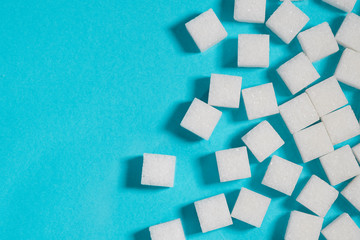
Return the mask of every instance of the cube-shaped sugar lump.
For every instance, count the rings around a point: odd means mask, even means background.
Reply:
[[[358,162],[360,163],[360,143],[358,144],[352,148],[352,150]]]
[[[331,185],[336,185],[349,179],[360,174],[360,168],[351,149],[349,145],[346,145],[324,156],[320,157],[320,161],[323,168],[328,178]]]
[[[201,52],[203,52],[215,45],[227,37],[227,33],[223,26],[216,15],[212,9],[209,10],[201,14],[195,18],[185,24],[185,26]]]
[[[248,156],[246,147],[241,147],[237,148],[234,148],[215,152],[219,174],[220,182],[224,182],[241,179],[247,178],[251,177],[251,173],[250,168]]]
[[[279,106],[279,110],[282,117],[291,134],[299,131],[318,121],[319,117],[310,99],[306,93],[300,95]]]
[[[332,143],[324,126],[323,123],[320,122],[298,132],[293,135],[294,139],[301,156],[304,163],[308,162],[326,154],[334,150]]]
[[[292,193],[296,185],[300,175],[303,167],[277,156],[273,156],[262,181],[262,184],[290,196]]]
[[[288,88],[293,95],[300,91],[319,78],[320,76],[306,55],[302,52],[286,62],[277,69],[277,72]]]
[[[340,109],[321,117],[321,119],[325,126],[328,132],[330,138],[334,145],[342,142],[347,140],[360,134],[360,126],[354,113],[350,105],[349,105]]]
[[[232,217],[256,227],[260,227],[266,214],[266,213],[271,201],[271,199],[258,193],[257,193],[246,188],[241,188],[239,195],[237,199],[234,207],[231,214]]]
[[[283,140],[275,130],[267,121],[262,121],[245,135],[242,138],[242,140],[250,150],[259,162],[263,161],[278,149],[284,144]]]
[[[144,153],[143,156],[143,162],[142,171],[141,184],[144,185],[160,186],[167,187],[173,187],[175,174],[176,157],[174,156],[158,154],[154,154]]]
[[[351,12],[354,7],[357,0],[323,0],[323,2],[324,2],[346,12]]]
[[[238,67],[262,67],[264,68],[269,66],[269,35],[263,34],[238,34]]]
[[[360,210],[360,176],[356,176],[341,192],[341,193],[359,212]]]
[[[346,48],[350,48],[358,52],[360,52],[360,16],[357,15],[353,13],[348,13],[340,27],[335,37],[338,43]]]
[[[338,196],[338,191],[323,180],[316,176],[317,175],[312,175],[304,187],[299,195],[296,200],[301,204],[313,212],[321,217],[325,217],[328,211],[337,198]]]
[[[207,104],[196,98],[195,98],[191,104],[184,117],[180,125],[184,128],[190,131],[204,139],[208,140],[210,137],[222,114],[222,112]]]
[[[322,228],[323,218],[316,216],[297,211],[292,211],[290,215],[290,219],[289,219],[285,235],[285,240],[305,240],[303,239],[312,240],[316,240],[319,238],[321,229]]]
[[[265,22],[266,0],[235,0],[234,11],[234,18],[235,20],[240,22],[257,23],[263,23]]]
[[[317,61],[334,53],[338,51],[339,49],[337,42],[328,23],[324,22],[324,23],[320,24],[309,29],[299,33],[297,37],[304,52],[312,62]]]
[[[343,213],[321,231],[324,237],[328,240],[356,240],[360,239],[360,230],[359,228],[353,220],[347,213]]]
[[[341,82],[355,88],[360,89],[360,53],[347,48],[342,54],[336,69],[335,73],[335,77]]]
[[[211,74],[210,82],[210,86],[208,100],[208,104],[214,106],[232,108],[237,108],[239,107],[241,87],[242,81],[242,77],[236,76],[227,75],[219,74]]]
[[[268,116],[279,113],[279,111],[273,85],[272,83],[268,83],[253,87],[242,90],[242,94],[247,115],[248,119],[250,120],[263,117]]]
[[[149,228],[151,239],[152,240],[166,240],[170,239],[175,240],[186,240],[185,236],[181,221],[180,219],[176,219],[171,221],[152,226]]]
[[[215,196],[198,201],[194,203],[200,224],[202,232],[204,233],[210,231],[228,226],[233,224],[229,209],[227,204],[226,199],[224,194],[220,194]]]
[[[333,76],[305,90],[306,91],[318,114],[321,117],[347,104],[348,102],[336,78]]]
[[[266,22],[266,26],[287,44],[290,43],[306,24],[309,20],[309,17],[305,14],[298,8],[294,4],[287,0],[285,0],[270,17]]]

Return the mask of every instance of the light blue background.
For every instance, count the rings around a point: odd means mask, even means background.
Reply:
[[[65,1],[3,0],[0,5],[0,118],[0,239],[149,239],[148,226],[181,217],[187,239],[282,239],[290,212],[295,209],[310,212],[295,202],[295,198],[312,173],[327,180],[318,160],[303,164],[291,136],[279,115],[267,118],[287,143],[275,154],[305,166],[293,197],[287,197],[260,184],[270,159],[259,164],[250,153],[252,179],[219,183],[214,151],[243,145],[241,136],[263,119],[247,121],[243,103],[237,110],[222,109],[223,115],[210,140],[204,141],[178,126],[194,96],[206,101],[211,73],[233,74],[243,76],[243,88],[273,81],[279,105],[291,98],[290,93],[274,70],[301,50],[297,40],[286,46],[263,25],[233,22],[233,0],[190,1],[146,0],[84,0]],[[192,202],[224,192],[231,210],[242,185],[273,199],[261,228],[255,228],[236,220],[232,226],[205,234],[201,232]],[[201,55],[184,27],[184,22],[212,7],[230,35],[223,41]],[[266,69],[245,69],[236,67],[237,37],[238,33],[271,33],[270,67]],[[168,189],[140,186],[142,156],[144,152],[177,155],[177,166],[175,186]],[[305,29],[327,20],[335,33],[346,14],[317,0],[306,0],[296,3],[311,19]],[[360,215],[341,195],[325,218],[325,226],[345,210],[360,225]],[[322,80],[331,76],[341,55],[341,51],[314,64]],[[360,116],[359,91],[341,84],[357,116]],[[274,0],[268,0],[267,19],[280,3]],[[349,141],[352,146],[360,141],[358,137]],[[353,12],[360,14],[359,2]],[[336,187],[343,189],[345,183]]]

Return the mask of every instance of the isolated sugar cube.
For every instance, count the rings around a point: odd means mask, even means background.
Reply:
[[[325,217],[326,214],[331,207],[333,203],[334,203],[338,196],[338,191],[327,183],[315,175],[312,175],[304,187],[299,195],[296,200],[298,202],[309,209],[313,212],[321,217]]]
[[[272,126],[266,121],[262,121],[245,135],[242,138],[242,140],[250,150],[259,162],[263,161],[284,144],[284,142]]]
[[[348,13],[340,27],[335,37],[338,43],[346,48],[350,48],[358,52],[360,52],[360,16],[357,15],[353,13]]]
[[[277,69],[277,72],[288,88],[292,94],[295,94],[306,87],[313,82],[319,78],[320,76],[306,55],[302,52],[286,62]]]
[[[356,240],[360,239],[360,229],[347,213],[343,213],[327,226],[321,232],[326,239],[329,240]]]
[[[318,114],[321,117],[349,103],[348,102],[336,78],[333,76],[305,90],[306,91]]]
[[[251,173],[250,168],[248,156],[246,147],[241,147],[237,148],[234,148],[215,152],[220,179],[220,182],[224,182],[241,179],[247,178],[251,177]]]
[[[358,144],[352,148],[352,150],[358,162],[360,163],[360,143]]]
[[[263,23],[265,22],[266,0],[235,0],[234,11],[234,19],[239,22],[259,23]]]
[[[341,193],[359,212],[360,210],[360,176],[356,176],[341,192]]]
[[[198,201],[194,203],[200,224],[203,233],[210,231],[228,226],[233,224],[229,209],[227,204],[226,199],[224,194],[220,194],[215,196]]]
[[[242,94],[247,115],[249,120],[263,117],[268,116],[279,113],[279,111],[273,85],[272,83],[268,83],[253,87],[242,90]]]
[[[210,86],[208,100],[208,104],[214,106],[232,108],[237,108],[239,107],[241,87],[242,81],[242,77],[236,76],[227,75],[219,74],[211,74],[210,82]]]
[[[175,240],[184,240],[186,239],[184,233],[181,221],[180,219],[176,219],[171,221],[152,226],[149,228],[151,239],[152,240],[166,240],[170,239]]]
[[[182,127],[207,140],[209,139],[222,114],[222,112],[218,110],[196,98],[195,98],[191,104],[184,117],[180,124]]]
[[[324,0],[322,1],[337,8],[346,12],[351,12],[354,7],[357,0]]]
[[[290,219],[289,219],[285,235],[285,240],[302,240],[306,239],[310,240],[314,239],[315,240],[319,238],[321,229],[322,228],[323,218],[316,216],[297,211],[292,211],[290,215]]]
[[[349,179],[360,174],[360,168],[355,158],[349,145],[346,145],[338,149],[321,157],[320,156],[320,161],[323,168],[329,180],[331,185],[336,185]]]
[[[234,207],[231,214],[232,217],[247,223],[256,227],[260,227],[266,214],[266,213],[271,201],[271,199],[258,193],[257,193],[246,188],[241,188],[239,195],[237,199]]]
[[[266,26],[287,44],[290,43],[306,24],[309,20],[309,17],[305,14],[298,8],[294,4],[287,0],[285,0],[270,17],[266,22]]]
[[[209,10],[201,14],[195,18],[185,24],[187,30],[190,34],[201,52],[203,52],[221,41],[227,37],[227,33],[223,26],[212,9]]]
[[[269,35],[263,34],[238,34],[238,67],[262,67],[264,68],[269,66]]]
[[[306,93],[300,95],[279,106],[279,110],[282,117],[291,134],[293,134],[310,125],[318,121],[319,117],[310,99]]]
[[[320,24],[309,29],[299,33],[297,37],[304,52],[312,62],[317,61],[334,53],[338,51],[339,49],[337,42],[328,23],[324,22],[324,23]]]
[[[360,89],[360,53],[347,48],[343,52],[336,69],[335,74],[336,77],[339,81],[344,83],[350,86],[355,88]]]
[[[290,196],[292,193],[295,187],[301,173],[303,167],[277,156],[273,156],[262,181],[262,184]]]
[[[320,122],[298,132],[293,135],[294,139],[301,156],[304,163],[308,162],[326,154],[333,151],[334,149],[331,141],[325,128],[324,124]]]
[[[143,162],[142,171],[141,184],[144,185],[160,186],[167,187],[173,187],[174,183],[175,171],[176,157],[169,155],[155,154],[143,153]]]
[[[360,126],[354,113],[350,105],[349,105],[340,109],[321,117],[321,120],[324,124],[328,132],[329,136],[331,140],[334,145],[342,142],[347,140],[360,134]]]

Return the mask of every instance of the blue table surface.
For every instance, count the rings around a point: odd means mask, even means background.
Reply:
[[[17,1],[3,0],[0,9],[0,119],[0,239],[124,239],[149,240],[148,226],[181,217],[187,239],[281,239],[284,235],[290,211],[295,210],[311,213],[294,200],[311,175],[315,174],[328,181],[318,159],[304,165],[293,140],[279,115],[248,121],[242,101],[239,109],[221,109],[223,115],[209,141],[202,140],[178,125],[194,97],[207,101],[210,73],[239,75],[243,77],[243,88],[270,82],[274,84],[279,105],[293,97],[274,70],[302,50],[296,39],[288,46],[261,24],[238,23],[233,20],[233,0],[183,1],[151,0],[97,0],[79,1],[21,0]],[[270,159],[259,164],[250,153],[252,178],[220,184],[215,159],[214,151],[245,145],[240,138],[263,119],[268,120],[287,143],[274,154],[305,166],[292,197],[288,197],[260,184]],[[273,198],[261,228],[255,228],[237,220],[231,226],[204,234],[201,233],[193,202],[224,192],[231,210],[242,186]],[[229,36],[218,45],[201,54],[185,29],[184,23],[212,7],[227,31]],[[238,33],[266,33],[271,35],[270,66],[264,69],[236,68],[237,38]],[[177,155],[175,186],[171,188],[159,188],[140,185],[143,152]],[[327,21],[335,34],[346,14],[318,0],[306,0],[294,3],[311,18],[305,29]],[[348,212],[360,227],[360,214],[340,195],[324,219],[324,227],[343,212]],[[342,52],[342,46],[340,51],[314,64],[321,76],[318,82],[332,76]],[[360,117],[359,90],[340,84],[358,118]],[[268,0],[266,17],[270,15],[280,3],[275,0]],[[352,146],[360,142],[360,136],[345,142]],[[359,0],[353,12],[360,14]],[[340,191],[348,181],[335,187]]]

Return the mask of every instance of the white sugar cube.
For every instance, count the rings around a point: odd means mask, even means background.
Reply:
[[[327,183],[315,175],[312,175],[304,187],[299,195],[296,200],[301,204],[309,209],[316,214],[322,217],[326,217],[325,216],[338,196],[338,191]]]
[[[222,112],[218,110],[196,98],[195,98],[191,104],[182,121],[180,124],[182,127],[207,140],[209,139],[222,114]]]
[[[352,148],[352,150],[358,162],[360,163],[360,143],[358,144]]]
[[[233,224],[229,209],[227,204],[226,199],[224,194],[220,194],[215,196],[198,201],[194,203],[200,224],[203,233],[210,231],[228,226]]]
[[[285,235],[285,240],[305,240],[303,239],[312,240],[316,240],[319,238],[321,229],[322,228],[323,218],[316,216],[297,211],[292,211],[290,215],[290,219],[289,219]]]
[[[360,210],[360,176],[356,176],[341,192],[341,193],[359,212]]]
[[[347,104],[348,102],[336,78],[333,76],[305,90],[308,95],[320,117],[321,117]]]
[[[181,221],[180,219],[176,219],[176,220],[171,221],[152,226],[149,228],[151,239],[152,240],[166,240],[170,239],[175,240],[184,240],[186,239],[184,233]]]
[[[347,213],[343,213],[327,226],[321,232],[327,240],[359,240],[360,238],[360,229]]]
[[[305,14],[298,8],[294,4],[287,0],[285,0],[278,8],[270,17],[266,22],[266,26],[287,44],[290,43],[306,24],[309,20],[309,17]]]
[[[227,33],[223,26],[212,9],[209,10],[201,14],[195,18],[185,24],[187,29],[190,34],[201,52],[203,52],[221,41],[227,37]]]
[[[331,185],[336,185],[349,179],[360,174],[360,168],[355,158],[349,145],[340,148],[319,158],[323,168],[329,180]]]
[[[242,82],[242,78],[238,76],[225,75],[221,74],[211,74],[210,82],[210,86],[208,100],[208,104],[214,106],[233,108],[237,108],[239,107],[241,87]]]
[[[234,207],[231,214],[232,217],[247,223],[256,227],[260,227],[266,214],[266,213],[271,201],[271,199],[267,197],[250,190],[246,188],[241,188],[239,195],[237,199]]]
[[[334,145],[342,142],[347,140],[360,134],[360,126],[352,109],[350,105],[349,105],[340,109],[321,117],[321,119],[325,126],[328,132],[330,138]]]
[[[273,156],[262,181],[262,184],[290,196],[292,193],[295,187],[301,173],[303,167],[284,159],[277,156]]]
[[[337,66],[335,73],[336,78],[340,81],[350,86],[355,88],[360,89],[360,53],[347,48],[344,51]]]
[[[304,52],[312,62],[317,61],[334,53],[338,51],[339,49],[337,42],[328,23],[324,22],[324,23],[320,24],[309,29],[299,33],[297,37]]]
[[[324,2],[337,8],[346,12],[351,12],[354,7],[357,0],[323,0]]]
[[[273,86],[272,82],[267,84],[264,84],[249,88],[242,90],[242,94],[247,115],[249,120],[263,117],[268,116],[279,113],[279,111]]]
[[[346,48],[350,48],[358,52],[360,52],[360,16],[357,15],[353,13],[348,13],[340,27],[335,37],[338,43]]]
[[[279,110],[282,117],[284,121],[290,132],[293,134],[310,125],[318,121],[319,117],[311,101],[306,93],[300,95],[279,106]]]
[[[220,179],[220,182],[223,182],[235,180],[247,178],[251,177],[251,173],[250,168],[248,156],[246,147],[241,147],[237,148],[234,148],[215,152]]]
[[[241,22],[258,23],[263,23],[265,22],[266,0],[235,0],[234,11],[234,19],[237,21]]]
[[[264,68],[269,66],[269,35],[263,34],[238,34],[238,67],[262,67]]]
[[[293,95],[300,91],[319,78],[320,76],[306,55],[302,52],[297,55],[282,65],[277,69],[277,72],[288,88]]]
[[[144,153],[143,156],[143,162],[141,182],[142,185],[162,186],[165,187],[173,187],[175,174],[176,157],[174,156],[158,154],[154,154]]]
[[[268,157],[284,144],[283,140],[278,134],[272,126],[266,121],[262,121],[245,135],[242,138],[242,140],[250,150],[260,163]]]
[[[326,154],[334,150],[332,143],[329,137],[324,125],[320,122],[298,132],[293,135],[294,139],[301,156],[304,163],[308,162]]]

